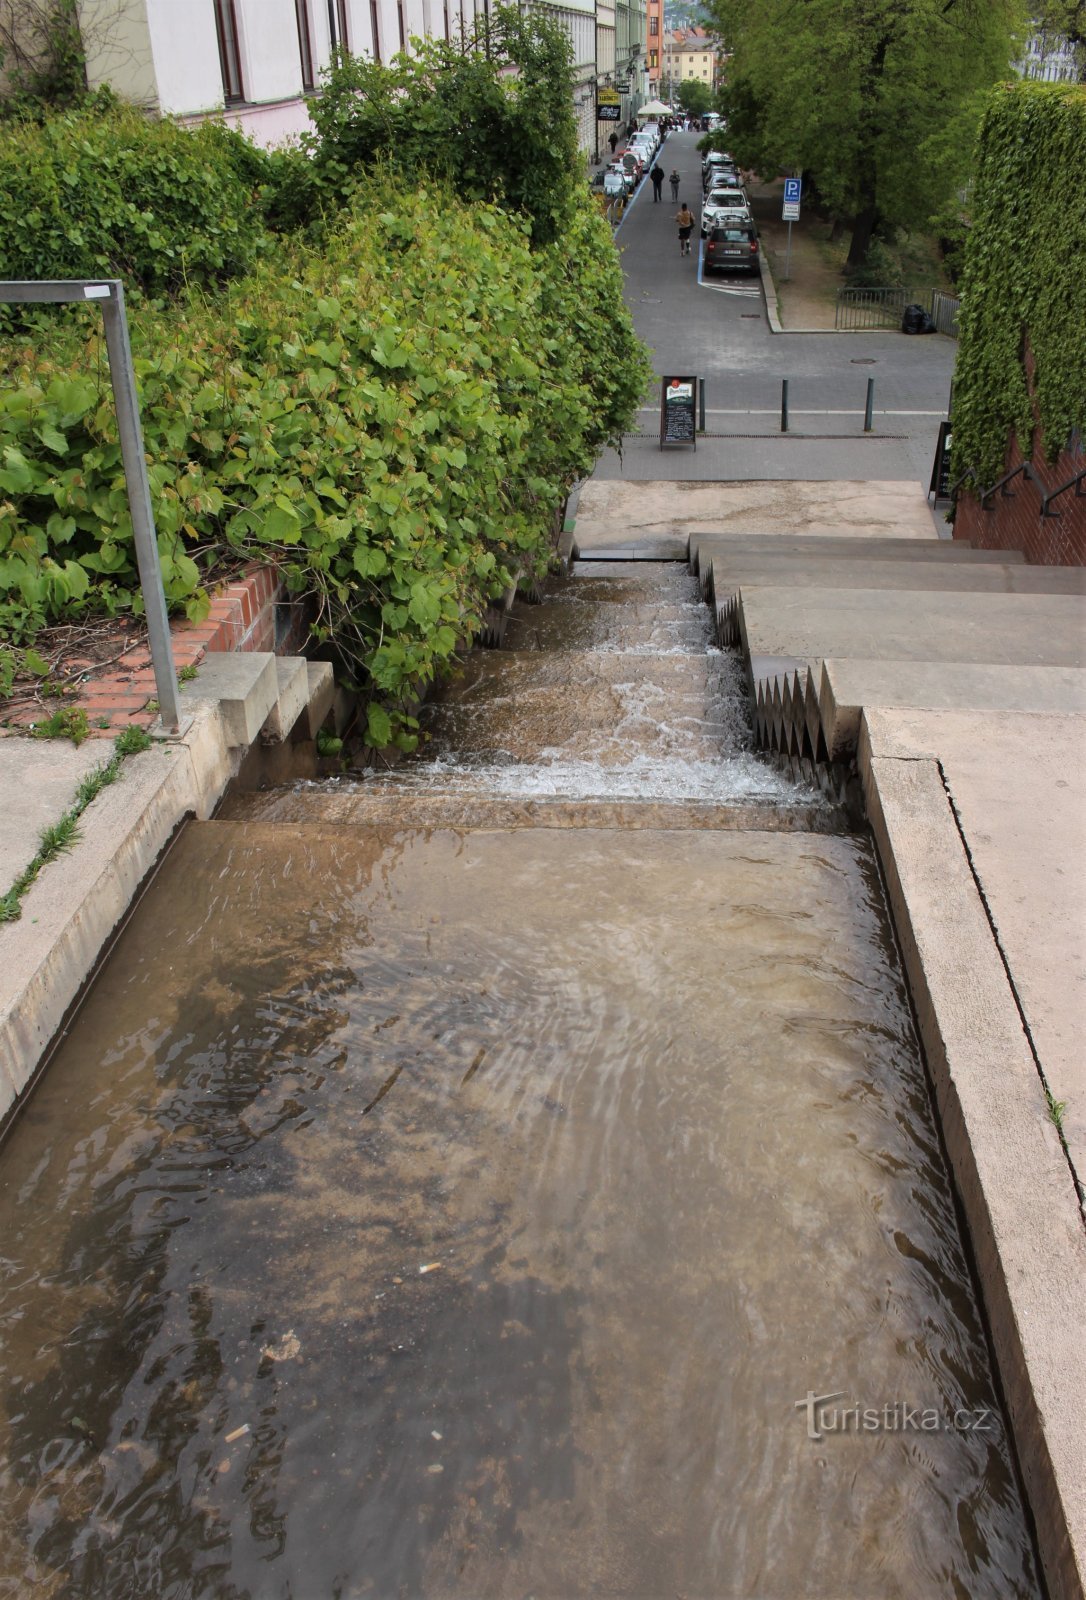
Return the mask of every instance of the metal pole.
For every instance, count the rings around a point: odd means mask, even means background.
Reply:
[[[867,388],[864,427],[864,433],[872,432],[874,385],[874,377],[869,377],[867,381]]]
[[[177,682],[156,536],[154,527],[122,284],[118,279],[98,286],[102,293],[93,295],[102,305],[111,381],[115,399],[124,471],[126,477],[136,551],[162,726],[165,730],[176,733],[181,725]]]
[[[701,432],[704,433],[706,429],[706,413],[705,390],[704,379],[698,379],[699,406],[699,427]]]
[[[790,275],[790,260],[792,236],[792,221],[789,220],[787,228],[786,262],[782,281],[789,281]]]
[[[787,433],[789,424],[788,419],[788,396],[789,380],[782,378],[781,411],[781,433]]]

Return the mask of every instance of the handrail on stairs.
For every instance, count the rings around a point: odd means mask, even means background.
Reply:
[[[1043,496],[1041,504],[1041,517],[1055,517],[1061,514],[1057,511],[1051,511],[1049,507],[1053,501],[1073,486],[1076,498],[1085,497],[1086,492],[1083,488],[1083,484],[1086,479],[1086,468],[1083,468],[1065,482]]]

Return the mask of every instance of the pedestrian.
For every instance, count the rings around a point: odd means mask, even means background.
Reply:
[[[684,201],[675,218],[677,224],[681,256],[688,256],[690,252],[690,237],[695,220],[692,213]]]
[[[677,201],[679,196],[680,176],[677,169],[673,169],[670,175],[669,180],[673,202]]]
[[[609,143],[612,155],[614,158],[618,143],[618,137],[617,133],[613,131],[609,137]]]
[[[664,177],[663,169],[658,164],[654,164],[650,174],[653,187],[653,200],[655,204],[661,200]]]

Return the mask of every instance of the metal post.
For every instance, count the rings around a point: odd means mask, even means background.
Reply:
[[[699,378],[698,383],[699,405],[699,429],[703,434],[706,429],[705,383],[703,378]]]
[[[869,377],[867,381],[867,388],[864,427],[864,433],[872,432],[874,385],[874,377]]]
[[[789,281],[790,277],[790,262],[792,235],[792,222],[790,219],[787,226],[787,236],[786,259],[782,281]]]
[[[789,428],[788,411],[788,397],[789,379],[782,379],[781,408],[781,433],[787,433]]]
[[[119,279],[93,280],[47,280],[0,281],[0,303],[30,304],[97,303],[102,307],[111,381],[115,399],[124,471],[160,713],[162,730],[175,734],[184,731],[179,712],[178,691],[158,549],[153,520],[122,285]]]
[[[122,283],[113,279],[108,285],[99,286],[109,294],[102,302],[111,381],[115,399],[124,470],[127,483],[137,558],[162,725],[168,732],[178,732],[180,721],[178,687],[148,482]]]

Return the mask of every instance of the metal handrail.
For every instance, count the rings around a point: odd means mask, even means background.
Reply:
[[[1010,482],[1021,473],[1043,489],[1043,483],[1034,470],[1030,462],[1024,461],[1012,469],[979,496],[982,510],[989,511],[994,509],[986,503],[999,491],[1005,498],[1013,498],[1014,494],[1005,487]]]
[[[955,495],[960,487],[968,478],[972,478],[975,482],[979,481],[977,471],[974,466],[968,466],[965,470],[950,486],[949,494],[952,499]]]
[[[1086,493],[1081,486],[1086,479],[1086,468],[1083,468],[1064,483],[1043,496],[1041,504],[1041,516],[1059,517],[1060,512],[1050,511],[1048,508],[1052,501],[1074,486],[1076,498],[1086,497]]]

